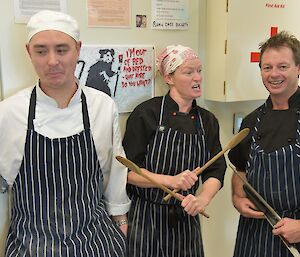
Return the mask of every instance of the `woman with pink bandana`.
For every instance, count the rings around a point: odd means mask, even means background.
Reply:
[[[128,174],[128,191],[132,201],[129,217],[128,237],[129,247],[129,257],[159,257],[163,256],[174,257],[187,257],[204,256],[198,214],[203,213],[212,199],[222,186],[226,167],[225,161],[222,157],[202,173],[201,178],[203,184],[200,191],[196,194],[200,183],[197,176],[192,172],[195,168],[203,166],[209,159],[221,150],[219,139],[219,123],[213,114],[197,105],[196,99],[201,96],[202,66],[200,59],[191,48],[179,45],[172,45],[165,48],[157,59],[157,67],[169,88],[169,92],[165,96],[155,97],[137,106],[128,119],[123,144],[127,157],[141,167],[146,174],[155,180],[171,189],[177,188],[184,197],[182,203],[173,198],[166,202],[162,199],[166,194],[153,184],[131,171]]]

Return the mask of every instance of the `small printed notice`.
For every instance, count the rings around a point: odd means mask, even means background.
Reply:
[[[152,21],[151,28],[154,29],[178,30],[184,30],[188,29],[189,25],[189,4],[188,0],[152,0]]]
[[[14,6],[15,22],[18,23],[26,23],[28,22],[30,17],[34,14],[41,10],[50,10],[57,11],[66,12],[66,0],[14,0]]]
[[[130,27],[130,0],[87,0],[88,8],[88,26],[109,27]]]

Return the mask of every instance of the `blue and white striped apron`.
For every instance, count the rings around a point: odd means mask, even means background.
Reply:
[[[298,119],[296,135],[296,143],[288,145],[269,153],[265,153],[259,144],[256,134],[262,118],[265,113],[265,106],[261,108],[254,130],[247,169],[247,178],[250,183],[275,210],[281,217],[289,217],[295,219],[300,219],[300,140],[300,115],[299,111],[295,110],[295,119]],[[266,220],[256,219],[251,219],[241,216],[240,218],[236,243],[234,254],[235,257],[288,257],[292,256],[278,236],[272,235],[272,227]],[[300,244],[296,244],[298,251],[300,250]]]
[[[33,120],[35,116],[36,92],[35,87],[31,96],[29,111],[28,126],[25,147],[25,151],[21,167],[12,189],[13,193],[13,203],[12,216],[6,248],[6,257],[27,257],[31,256],[38,257],[91,257],[108,256],[117,257],[126,256],[126,239],[122,232],[114,225],[107,212],[103,200],[103,176],[98,159],[90,129],[89,118],[85,96],[82,91],[82,110],[84,126],[84,131],[70,137],[51,139],[34,132]]]
[[[130,185],[129,189],[132,199],[132,203],[129,214],[129,228],[128,232],[129,248],[129,257],[200,257],[204,256],[201,235],[199,217],[193,217],[185,213],[177,199],[173,198],[167,203],[162,200],[165,194],[162,190],[155,188],[141,188]],[[187,169],[192,170],[199,166],[203,166],[210,158],[210,154],[207,150],[205,139],[205,134],[200,114],[198,114],[199,127],[197,134],[187,134],[176,131],[163,125],[164,107],[165,98],[163,98],[161,106],[159,125],[153,138],[147,147],[146,164],[146,169],[156,173],[174,176]],[[200,182],[197,182],[189,191],[180,192],[185,195],[190,194],[195,194]]]

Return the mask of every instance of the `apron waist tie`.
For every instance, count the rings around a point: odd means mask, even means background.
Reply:
[[[181,205],[177,204],[172,204],[157,202],[151,200],[139,195],[135,195],[132,200],[139,199],[144,202],[148,202],[148,203],[157,205],[161,206],[165,206],[165,208],[167,208],[168,219],[168,223],[170,227],[175,227],[178,225],[178,221],[182,220],[183,217],[185,213]]]
[[[149,203],[158,205],[163,206],[180,206],[178,207],[182,208],[179,201],[177,199],[178,203],[179,204],[174,203],[176,204],[171,204],[167,202],[157,202],[153,200],[147,198],[143,195],[134,194],[134,195],[130,196],[133,198],[130,200],[134,200],[139,199],[143,201],[143,202],[147,202]]]

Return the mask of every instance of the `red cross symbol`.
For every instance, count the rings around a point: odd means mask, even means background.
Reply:
[[[250,61],[251,63],[255,63],[254,62],[256,63],[259,62],[260,58],[260,52],[251,52]],[[270,37],[271,37],[277,34],[278,32],[278,27],[271,27],[270,32]]]

